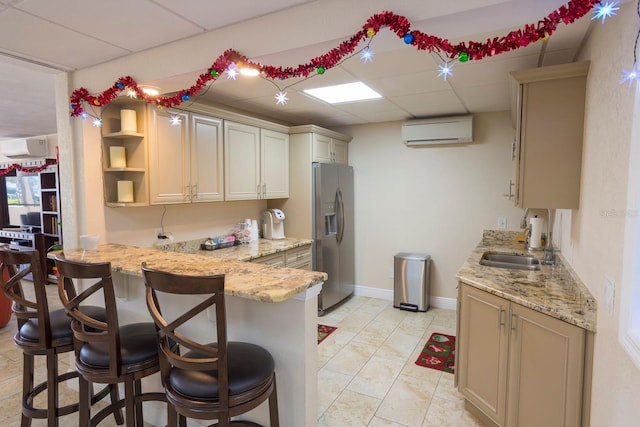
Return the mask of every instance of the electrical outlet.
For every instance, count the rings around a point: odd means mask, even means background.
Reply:
[[[497,223],[498,229],[506,229],[507,225],[507,221],[505,217],[499,217]]]
[[[154,238],[159,239],[157,240],[171,239],[172,235],[172,233],[168,232],[163,232],[163,230],[159,228],[155,230],[155,233]]]
[[[614,312],[615,290],[615,283],[613,279],[606,275],[605,274],[605,279],[604,298],[605,306],[610,317],[612,317]]]

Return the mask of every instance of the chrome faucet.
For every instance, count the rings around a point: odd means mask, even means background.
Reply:
[[[555,251],[553,247],[552,230],[552,223],[551,208],[548,208],[547,229],[546,234],[546,238],[544,250],[544,256],[542,264],[549,265],[555,265]]]
[[[520,227],[525,230],[524,231],[525,238],[524,249],[526,251],[530,251],[531,226],[527,223],[527,218],[529,210],[529,208],[525,208],[525,211],[521,220],[521,222]]]

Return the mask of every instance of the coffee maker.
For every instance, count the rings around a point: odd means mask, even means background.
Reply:
[[[263,212],[263,238],[268,239],[277,240],[285,238],[284,231],[284,222],[285,216],[283,211],[279,209],[270,209]]]

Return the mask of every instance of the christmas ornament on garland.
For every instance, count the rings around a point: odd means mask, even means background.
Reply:
[[[154,104],[159,108],[174,108],[193,99],[207,85],[213,82],[226,72],[229,79],[235,79],[242,69],[250,69],[257,74],[273,83],[278,89],[276,96],[277,104],[286,104],[286,87],[282,88],[275,82],[296,78],[304,79],[317,75],[321,75],[355,54],[359,44],[368,39],[367,45],[359,51],[364,62],[371,62],[373,54],[369,45],[382,28],[387,28],[408,44],[419,50],[435,53],[442,58],[444,64],[439,66],[439,75],[445,79],[452,75],[453,63],[456,59],[460,62],[474,61],[525,47],[532,43],[549,38],[560,24],[570,24],[593,10],[595,16],[591,19],[603,19],[616,14],[618,1],[602,3],[598,0],[572,0],[534,24],[528,24],[501,37],[495,37],[484,42],[469,41],[452,44],[446,39],[411,29],[411,24],[406,17],[387,11],[372,16],[366,21],[361,30],[326,53],[296,67],[285,67],[255,63],[237,51],[228,48],[207,70],[199,76],[193,85],[170,96],[148,95],[131,76],[122,76],[109,88],[100,94],[92,96],[86,88],[80,88],[73,91],[70,99],[71,117],[94,117],[94,126],[101,126],[102,121],[98,114],[89,114],[85,108],[103,107],[108,105],[123,91],[128,90],[130,96]]]

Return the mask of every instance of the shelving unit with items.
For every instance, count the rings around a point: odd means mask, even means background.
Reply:
[[[147,138],[146,131],[147,105],[144,101],[116,101],[103,111],[102,140],[102,165],[104,181],[104,191],[105,205],[113,207],[147,206],[149,202],[148,181]]]
[[[40,181],[41,224],[41,236],[43,242],[39,250],[47,251],[52,247],[62,244],[61,218],[58,167],[53,165],[48,167],[39,173]],[[57,276],[54,270],[54,264],[52,260],[48,260],[45,256],[47,278],[51,282],[57,283]]]

